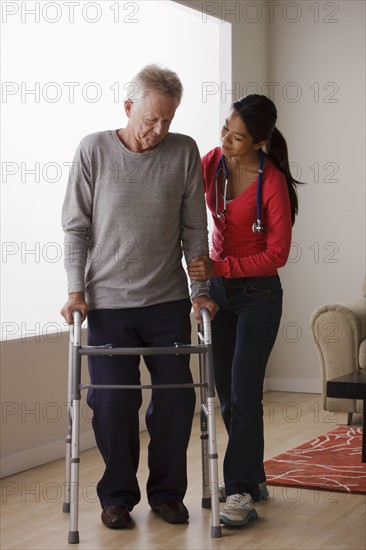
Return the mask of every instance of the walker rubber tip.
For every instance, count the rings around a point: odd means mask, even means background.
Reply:
[[[211,509],[211,498],[209,497],[205,497],[207,498],[202,498],[202,508],[209,509]]]
[[[68,543],[72,544],[76,544],[79,543],[79,531],[69,531],[68,538]]]
[[[211,537],[214,538],[218,538],[222,537],[222,531],[221,526],[212,526],[211,529]]]

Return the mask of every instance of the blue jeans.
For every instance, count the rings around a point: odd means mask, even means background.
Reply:
[[[97,492],[102,506],[111,505],[124,505],[131,511],[141,498],[137,475],[140,448],[139,437],[139,411],[142,401],[141,389],[90,389],[88,395],[88,404],[93,410],[93,426],[97,444],[105,463],[105,471],[97,486]],[[146,413],[146,423],[150,438],[148,453],[149,476],[147,482],[147,495],[150,506],[156,506],[167,500],[183,500],[187,487],[186,454],[190,436],[195,404],[195,389],[179,389],[153,389],[151,395],[151,401]],[[164,347],[173,346],[175,341],[190,344],[191,330],[190,319],[191,301],[187,299],[144,307],[125,309],[108,309],[92,310],[88,312],[88,345],[112,343],[114,347]],[[139,355],[126,356],[89,356],[89,371],[92,384],[140,385]],[[192,383],[189,355],[144,356],[153,384],[181,384]]]
[[[223,277],[214,278],[209,282],[210,296],[220,307],[212,325],[213,360],[217,393],[220,400],[222,417],[228,434],[228,443],[224,459],[224,477],[226,494],[251,493],[255,501],[259,499],[259,484],[266,479],[263,464],[264,445],[263,424],[263,383],[268,360],[277,336],[282,312],[282,289],[279,277],[277,276],[227,279]]]

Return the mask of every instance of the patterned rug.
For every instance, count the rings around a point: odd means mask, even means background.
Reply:
[[[361,462],[362,427],[341,426],[332,431],[264,462],[268,485],[322,489],[332,491],[366,494],[366,464]]]

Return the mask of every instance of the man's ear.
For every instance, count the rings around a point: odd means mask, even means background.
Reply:
[[[131,100],[127,99],[126,101],[125,99],[124,106],[125,112],[128,118],[130,118],[132,107],[133,109],[133,102]]]

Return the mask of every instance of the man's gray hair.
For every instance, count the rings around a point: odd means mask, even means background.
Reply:
[[[163,69],[155,64],[150,64],[141,69],[128,84],[128,89],[125,101],[138,102],[147,92],[151,91],[174,98],[180,103],[183,92],[183,86],[177,74],[169,69]]]

